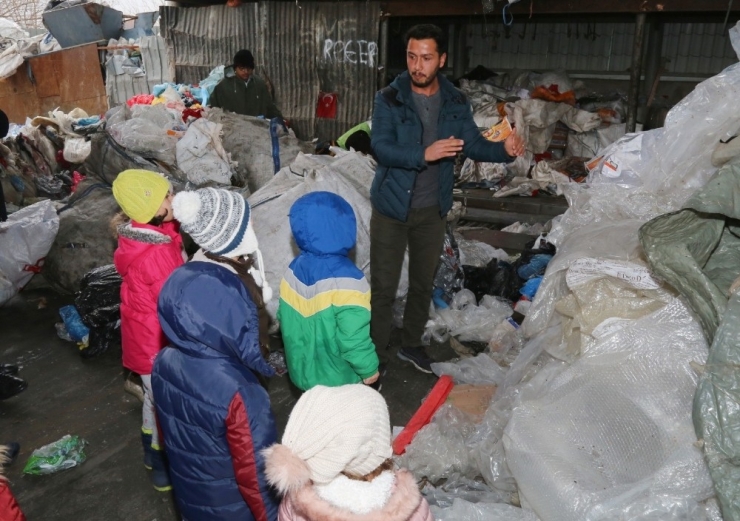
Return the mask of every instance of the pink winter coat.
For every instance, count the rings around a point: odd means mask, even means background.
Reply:
[[[174,221],[157,226],[132,222],[118,227],[119,241],[118,247],[114,254],[114,264],[123,280],[121,291],[121,326],[123,366],[141,375],[151,374],[154,358],[168,342],[160,326],[157,311],[157,301],[162,286],[170,274],[184,262],[182,252],[182,239],[179,234],[179,226]]]
[[[395,475],[396,479],[392,495],[383,508],[363,515],[359,515],[334,506],[320,497],[311,484],[305,486],[296,492],[290,493],[283,499],[278,512],[278,521],[434,521],[427,502],[421,495],[413,476],[406,470],[398,470]]]

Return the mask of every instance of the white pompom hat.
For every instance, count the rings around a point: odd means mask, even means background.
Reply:
[[[280,444],[276,444],[264,451],[267,480],[282,494],[296,490],[308,483],[325,484],[330,482],[343,472],[361,476],[371,473],[392,456],[390,420],[386,402],[378,392],[363,384],[352,384],[336,387],[316,386],[303,394],[292,411]]]
[[[266,302],[270,300],[272,292],[265,278],[264,264],[252,223],[250,206],[246,200],[238,193],[222,189],[206,188],[193,191],[179,192],[172,200],[173,215],[180,223],[183,231],[189,234],[197,245],[207,252],[225,257],[232,258],[253,254],[257,257],[258,267],[262,280],[263,297]]]

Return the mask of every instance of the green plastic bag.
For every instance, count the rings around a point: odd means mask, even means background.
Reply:
[[[85,461],[84,447],[88,444],[86,441],[78,436],[66,435],[57,441],[35,450],[27,462],[23,470],[24,474],[41,475],[50,474],[76,466]]]

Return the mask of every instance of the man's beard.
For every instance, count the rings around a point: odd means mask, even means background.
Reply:
[[[436,69],[434,73],[428,76],[425,81],[421,82],[416,81],[413,74],[410,75],[411,77],[412,84],[417,87],[422,88],[428,87],[437,78],[437,74],[439,69]]]

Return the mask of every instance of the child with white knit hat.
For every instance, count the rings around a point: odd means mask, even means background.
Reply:
[[[272,299],[272,290],[267,282],[264,269],[264,263],[251,220],[251,212],[248,202],[238,193],[222,189],[205,188],[194,191],[184,191],[176,194],[172,202],[172,207],[175,218],[180,222],[182,231],[186,232],[200,248],[190,261],[211,262],[216,263],[238,275],[247,288],[258,310],[260,317],[260,343],[264,353],[269,350],[269,316],[265,305]]]
[[[390,421],[386,402],[378,392],[361,383],[335,387],[315,386],[303,394],[292,411],[280,444],[276,444],[264,451],[267,480],[283,497],[278,514],[278,521],[429,521],[433,519],[426,501],[421,495],[413,477],[407,470],[393,471]]]

